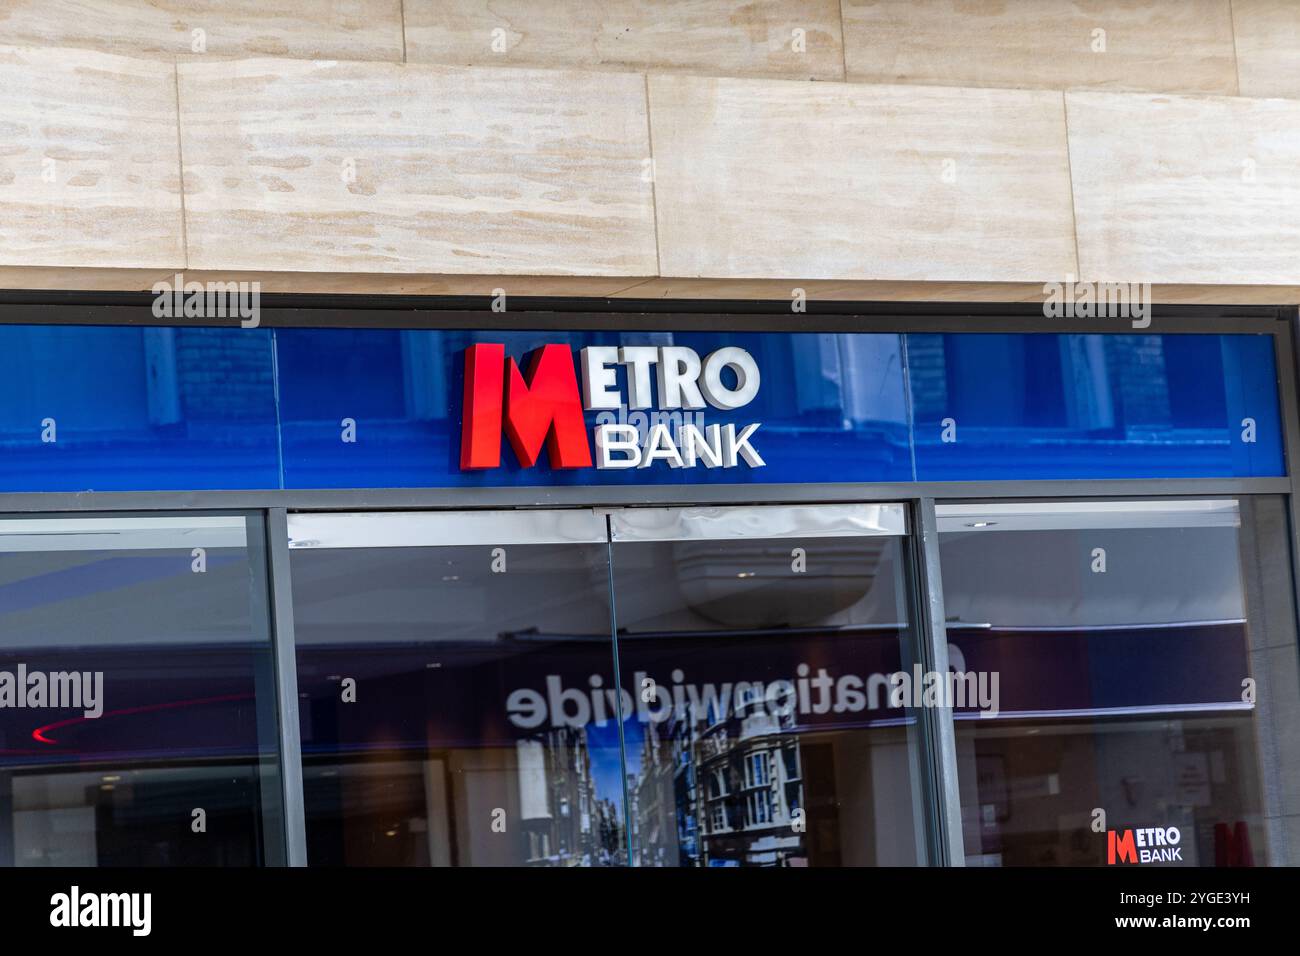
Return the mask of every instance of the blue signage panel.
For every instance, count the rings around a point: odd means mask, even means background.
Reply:
[[[890,334],[841,335],[748,333],[337,331],[276,330],[286,487],[302,488],[634,484],[785,483],[813,481],[911,481],[912,470],[900,336]],[[581,409],[583,437],[592,455],[591,465],[556,469],[544,450],[534,466],[524,468],[501,424],[491,438],[500,453],[497,467],[461,468],[466,352],[473,345],[503,344],[503,357],[527,377],[529,357],[547,345],[562,345],[579,393],[582,389],[582,350],[591,347],[676,347],[702,358],[725,347],[745,349],[759,371],[758,391],[751,401],[735,409],[671,407],[660,401],[657,369],[649,365],[650,396],[629,396],[629,366],[612,362],[611,409]],[[756,467],[740,458],[734,466],[676,463],[667,448],[645,467],[599,468],[596,429],[608,424],[634,430],[640,449],[658,424],[674,442],[692,425],[707,436],[710,425],[739,432],[757,422],[749,444],[763,463]],[[344,420],[356,420],[355,442],[341,441]]]
[[[30,492],[278,488],[279,482],[272,342],[270,331],[223,328],[154,328],[39,326],[0,326],[0,490]]]
[[[1272,338],[1258,335],[913,334],[905,336],[918,481],[1030,479],[1253,477],[1285,474]]]
[[[565,485],[710,484],[1281,476],[1285,470],[1272,337],[1266,335],[985,333],[927,334],[780,332],[572,332],[3,326],[0,330],[0,491],[394,488]]]

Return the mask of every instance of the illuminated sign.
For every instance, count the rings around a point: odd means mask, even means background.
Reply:
[[[758,366],[747,350],[731,346],[716,349],[702,358],[693,348],[678,346],[592,346],[581,349],[581,387],[570,348],[552,343],[533,352],[525,375],[513,358],[506,357],[504,344],[484,343],[465,350],[465,380],[460,465],[463,470],[500,468],[503,433],[522,467],[535,466],[544,446],[551,468],[645,469],[660,460],[675,468],[734,468],[742,462],[754,469],[766,464],[750,441],[760,424],[703,424],[704,420],[654,424],[645,434],[628,422],[600,422],[588,433],[585,413],[627,409],[695,412],[710,407],[730,412],[753,402],[761,385]],[[626,391],[618,389],[618,367],[625,369]]]

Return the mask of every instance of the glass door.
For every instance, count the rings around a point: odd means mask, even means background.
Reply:
[[[631,845],[635,864],[659,866],[809,866],[914,865],[925,861],[919,729],[910,694],[900,694],[895,675],[919,677],[909,610],[905,511],[902,505],[813,506],[620,510],[609,514],[618,653],[622,684],[635,694],[635,712],[624,724]]]
[[[804,507],[290,515],[289,524],[309,862],[314,865],[646,865],[775,866],[913,864],[924,860],[918,723],[909,701],[891,705],[890,674],[912,671],[905,512],[898,504]]]
[[[308,861],[313,865],[449,866],[602,865],[626,862],[622,777],[611,649],[608,561],[605,521],[589,510],[447,513],[297,514],[288,519],[300,706]]]

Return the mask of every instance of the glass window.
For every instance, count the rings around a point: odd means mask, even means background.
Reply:
[[[0,520],[0,866],[72,866],[251,865],[283,862],[284,851],[276,764],[277,740],[262,523],[253,517],[192,515],[181,517],[79,517]]]
[[[917,726],[912,707],[891,707],[888,676],[912,668],[914,659],[907,590],[905,520],[900,506],[859,505],[756,508],[628,509],[611,514],[615,610],[623,686],[636,690],[636,709],[624,723],[634,860],[639,865],[737,866],[906,865],[924,861]],[[730,779],[734,786],[696,793],[691,767],[708,780]]]
[[[1299,687],[1285,503],[1279,496],[1235,500],[941,505],[938,510],[945,611],[951,663],[957,671],[997,676],[994,708],[957,707],[956,737],[965,851],[968,865],[1102,865],[1134,862],[1167,865],[1295,864],[1300,861]]]
[[[726,775],[724,771],[720,769],[715,769],[710,772],[711,790],[710,796],[714,798],[723,797],[727,795]]]
[[[768,790],[757,790],[747,796],[747,822],[751,828],[769,823],[771,816],[771,796]]]
[[[746,762],[746,787],[766,786],[768,782],[767,765],[767,753],[764,749],[757,752],[750,754]]]
[[[435,514],[295,515],[289,520],[309,864],[322,865],[456,866],[597,865],[626,862],[624,786],[619,749],[618,706],[613,673],[607,542],[604,521],[589,510]]]

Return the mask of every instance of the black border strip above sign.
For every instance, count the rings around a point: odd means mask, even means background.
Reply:
[[[1127,318],[1055,319],[1044,316],[1041,303],[837,302],[809,299],[806,312],[793,312],[789,300],[665,300],[507,296],[505,311],[493,312],[491,296],[315,295],[268,293],[261,295],[261,327],[318,327],[422,329],[517,329],[734,330],[939,332],[944,331],[1062,332],[1161,334],[1185,332],[1272,332],[1274,323],[1293,320],[1295,306],[1152,305],[1152,327],[1134,330]],[[153,296],[146,292],[40,292],[0,291],[0,324],[182,326],[237,325],[235,319],[225,323],[179,321],[152,315]]]

